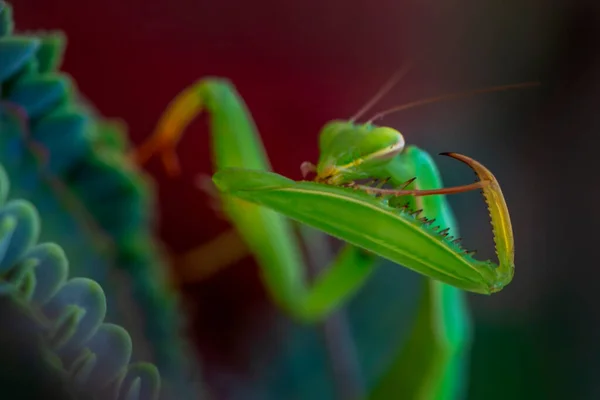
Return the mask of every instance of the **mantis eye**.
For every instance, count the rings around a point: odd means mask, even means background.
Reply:
[[[390,159],[402,152],[405,146],[405,141],[403,135],[399,132],[391,128],[383,127],[379,127],[371,130],[369,139],[371,142],[378,143],[379,147],[369,154],[364,156],[365,160],[372,161],[385,161]]]

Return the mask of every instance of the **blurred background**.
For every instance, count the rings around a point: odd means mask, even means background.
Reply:
[[[515,280],[495,296],[468,295],[475,326],[468,392],[468,399],[600,399],[600,325],[596,229],[600,221],[596,138],[600,130],[600,50],[600,4],[590,0],[450,1],[335,0],[305,1],[106,0],[98,3],[68,0],[13,0],[18,30],[59,29],[67,33],[69,43],[63,68],[75,78],[79,88],[105,116],[124,118],[135,144],[147,139],[168,102],[184,87],[206,75],[227,76],[236,86],[254,116],[276,172],[299,180],[302,161],[316,161],[318,132],[326,121],[353,115],[396,70],[415,58],[418,62],[409,75],[376,106],[377,110],[432,95],[537,79],[543,84],[538,88],[492,94],[422,107],[387,117],[382,123],[400,130],[407,140],[433,153],[452,151],[470,155],[490,168],[500,181],[512,214],[517,247]],[[321,337],[316,329],[293,325],[268,302],[252,258],[247,259],[201,282],[183,286],[190,327],[207,384],[217,399],[327,399],[331,390]],[[202,117],[188,129],[179,151],[184,174],[173,179],[153,160],[146,169],[156,179],[159,235],[174,255],[183,254],[229,229],[208,205],[210,199],[194,185],[198,175],[211,173],[208,130]],[[389,363],[389,348],[402,341],[417,300],[419,277],[403,268],[384,264],[346,310],[366,383],[372,381]],[[467,247],[477,249],[480,258],[495,256],[486,207],[477,193],[451,197]],[[472,182],[472,173],[455,161],[436,157],[447,186]]]

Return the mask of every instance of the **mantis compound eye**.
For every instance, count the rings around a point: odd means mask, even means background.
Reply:
[[[379,144],[379,148],[372,146],[375,150],[369,154],[366,154],[362,157],[367,161],[385,161],[393,158],[404,150],[405,144],[405,139],[401,133],[394,129],[386,127],[377,127],[370,132],[370,141]]]

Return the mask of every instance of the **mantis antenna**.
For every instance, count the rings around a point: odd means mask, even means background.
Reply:
[[[388,80],[376,93],[350,120],[352,123],[362,116],[367,112],[401,80],[410,70],[414,66],[414,62],[409,62],[409,63],[392,75]]]
[[[415,107],[442,101],[453,100],[472,96],[474,95],[522,88],[531,87],[540,85],[540,82],[525,82],[521,83],[490,87],[468,91],[441,95],[411,102],[385,110],[376,114],[365,123],[369,124],[387,115]]]

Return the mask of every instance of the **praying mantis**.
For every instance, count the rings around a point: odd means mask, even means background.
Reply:
[[[319,135],[320,156],[316,166],[307,161],[300,166],[302,174],[316,173],[314,180],[296,182],[273,172],[253,120],[243,100],[229,80],[215,77],[203,78],[182,91],[169,105],[158,122],[155,133],[130,154],[133,161],[141,165],[154,155],[159,155],[168,172],[178,173],[179,167],[175,149],[187,125],[205,108],[210,114],[214,173],[212,180],[218,189],[221,209],[258,262],[265,286],[273,301],[288,315],[301,323],[321,322],[352,297],[365,283],[374,269],[377,255],[433,279],[425,280],[416,316],[408,337],[368,394],[368,400],[385,400],[391,398],[422,399],[455,399],[463,397],[471,331],[470,319],[462,290],[485,294],[498,292],[512,281],[514,274],[514,241],[509,212],[498,181],[486,167],[469,157],[454,153],[445,154],[468,165],[479,178],[476,183],[445,189],[433,158],[425,150],[406,144],[403,135],[393,128],[374,125],[375,120],[388,113],[440,100],[537,84],[531,83],[498,87],[416,101],[378,114],[365,123],[355,122],[401,77],[402,72],[394,77],[349,121],[336,120],[326,124]],[[481,190],[489,210],[499,264],[478,261],[458,244],[458,227],[445,195]],[[346,245],[309,288],[300,244],[294,234],[292,220],[343,240]],[[365,178],[392,184],[392,189],[361,183]]]
[[[454,153],[445,154],[467,164],[480,179],[473,184],[443,189],[439,171],[429,154],[415,146],[406,146],[404,138],[396,129],[374,125],[373,121],[388,113],[445,98],[456,98],[466,94],[453,95],[416,102],[378,114],[366,123],[355,123],[358,115],[348,121],[334,121],[327,124],[319,135],[320,156],[317,166],[305,162],[301,167],[303,173],[316,172],[315,180],[296,182],[273,173],[255,125],[245,104],[233,85],[226,79],[208,77],[198,81],[180,93],[170,104],[159,121],[155,133],[130,155],[140,165],[158,153],[168,171],[177,172],[179,168],[175,148],[187,125],[204,109],[210,112],[215,174],[212,179],[219,190],[223,211],[244,240],[260,265],[265,283],[274,301],[291,315],[306,322],[322,319],[359,289],[370,274],[375,255],[381,256],[424,275],[466,291],[489,294],[499,291],[512,280],[514,273],[514,241],[509,213],[500,187],[494,175],[480,163],[466,156]],[[499,265],[474,259],[450,234],[455,234],[454,218],[443,196],[478,189],[482,191],[490,213]],[[300,247],[293,236],[292,227],[286,216],[343,240],[348,244],[309,290],[305,281]],[[382,179],[401,189],[387,189],[356,183],[363,179]],[[503,90],[532,84],[528,83],[486,89],[478,92]],[[373,99],[379,98],[390,86],[389,82]]]

